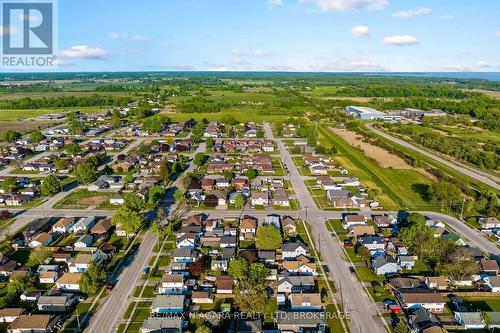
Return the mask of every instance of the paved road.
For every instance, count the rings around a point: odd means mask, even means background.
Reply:
[[[91,317],[89,325],[86,329],[86,332],[93,333],[106,333],[115,331],[120,323],[128,306],[131,295],[140,278],[142,268],[148,265],[148,261],[152,254],[156,241],[156,237],[149,228],[142,236],[139,248],[132,262],[121,271],[120,276],[117,277],[118,281],[111,294],[100,306],[96,313]],[[166,200],[162,207],[167,214],[171,215],[176,209],[176,204],[171,205],[171,200]],[[192,159],[196,153],[205,151],[206,147],[205,143],[201,143],[198,147],[189,157]],[[173,189],[182,187],[182,177],[179,177],[168,189]],[[193,171],[196,166],[191,162],[185,173]]]
[[[441,157],[436,154],[429,151],[416,146],[405,141],[394,137],[384,132],[374,128],[372,124],[367,124],[366,127],[375,133],[404,147],[414,150],[443,164],[461,173],[496,189],[500,191],[500,180],[499,178],[484,171],[464,164],[456,161],[452,161]]]
[[[319,246],[325,262],[332,273],[333,279],[337,288],[342,291],[342,298],[346,307],[349,312],[351,317],[350,326],[352,332],[356,332],[357,327],[363,332],[381,333],[386,331],[384,323],[378,316],[376,304],[370,301],[367,295],[363,290],[361,282],[349,272],[349,264],[338,242],[330,237],[324,221],[324,212],[318,209],[304,182],[303,176],[299,172],[288,151],[282,141],[274,138],[270,125],[266,122],[265,127],[265,133],[268,138],[276,140],[282,161],[287,166],[289,173],[288,177],[293,186],[294,190],[306,216],[301,217],[307,220],[311,226],[312,235]],[[341,301],[339,292],[336,296],[337,301]]]

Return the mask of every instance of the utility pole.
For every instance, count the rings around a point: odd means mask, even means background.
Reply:
[[[466,200],[467,199],[463,198],[461,209],[460,215],[460,219],[461,221],[463,217],[463,213]]]

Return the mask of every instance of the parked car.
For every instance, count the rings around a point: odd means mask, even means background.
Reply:
[[[351,267],[350,265],[349,270],[351,273],[352,274],[356,273],[355,272],[355,269],[352,265]]]
[[[147,266],[145,267],[144,267],[142,271],[142,275],[145,275],[149,273],[150,269],[151,268]]]
[[[349,240],[344,240],[344,245],[343,243],[344,248],[353,248],[354,246],[354,244]]]

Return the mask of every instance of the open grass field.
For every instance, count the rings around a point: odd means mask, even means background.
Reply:
[[[96,113],[102,111],[102,109],[98,107],[74,107],[70,108],[57,108],[35,109],[4,109],[0,110],[0,121],[17,121],[24,120],[48,114],[54,113],[58,113],[73,110],[78,110],[83,113]],[[36,124],[38,124],[38,122],[32,121]],[[47,123],[45,122],[39,122],[41,123]]]
[[[85,189],[80,189],[70,194],[55,204],[53,208],[60,209],[85,209],[94,206],[99,206],[104,205],[108,203],[112,193],[106,192],[92,192]]]
[[[233,108],[225,109],[220,112],[216,113],[166,113],[166,115],[174,121],[184,121],[188,120],[192,118],[198,121],[205,119],[209,121],[214,121],[219,122],[224,118],[228,116],[232,116],[236,119],[241,122],[254,122],[258,123],[269,122],[276,122],[285,121],[290,115],[270,115],[256,114],[255,109],[250,107],[246,107],[244,108]]]
[[[16,131],[23,133],[29,132],[35,130],[40,130],[57,125],[63,122],[47,121],[0,121],[0,130],[5,131],[11,130]],[[3,110],[0,110],[0,118],[2,113]]]
[[[320,141],[327,147],[333,145],[337,148],[339,152],[335,157],[336,160],[349,170],[350,175],[359,178],[362,183],[369,187],[369,183],[383,195],[376,195],[376,198],[381,202],[385,209],[401,209],[424,210],[438,208],[432,206],[423,199],[423,195],[427,186],[431,183],[431,180],[414,170],[400,170],[387,168],[383,168],[367,157],[360,151],[354,148],[341,138],[333,133],[323,126],[319,126]]]
[[[0,100],[17,100],[25,98],[37,99],[42,98],[70,97],[83,97],[95,95],[108,96],[128,96],[132,94],[128,92],[107,92],[85,91],[50,91],[48,92],[26,92],[8,93],[4,92],[0,93]]]
[[[486,190],[498,193],[498,191],[492,187],[489,186],[469,177],[430,158],[413,150],[399,145],[383,137],[379,136],[380,139],[386,143],[398,149],[408,155],[416,157],[423,163],[425,163],[435,168],[441,170],[445,174],[460,181],[464,184],[467,184],[471,187],[481,191]]]

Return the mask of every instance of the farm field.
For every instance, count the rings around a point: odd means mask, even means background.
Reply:
[[[0,100],[17,100],[25,98],[37,99],[42,98],[70,97],[84,97],[96,95],[107,96],[128,96],[132,94],[128,92],[111,92],[89,91],[50,91],[46,92],[18,92],[14,93],[0,92]]]
[[[102,111],[103,109],[96,107],[67,107],[63,108],[57,108],[35,109],[4,109],[0,110],[0,121],[17,121],[24,120],[48,114],[54,113],[58,113],[73,110],[78,110],[83,113],[96,113]],[[46,123],[45,121],[41,123]]]
[[[164,113],[173,121],[184,121],[188,120],[192,118],[198,121],[205,119],[209,121],[219,122],[226,117],[231,116],[235,118],[241,122],[254,122],[258,123],[269,122],[277,122],[284,121],[291,116],[287,115],[268,115],[260,114],[256,113],[252,107],[246,107],[244,108],[232,108],[221,110],[221,112],[215,113]]]
[[[383,168],[367,157],[360,151],[350,145],[340,137],[330,131],[323,126],[319,126],[320,142],[324,142],[326,147],[333,144],[340,152],[334,157],[338,162],[350,171],[350,175],[359,178],[362,183],[371,188],[377,189],[378,195],[376,195],[377,199],[381,202],[385,209],[402,209],[425,210],[432,210],[436,208],[425,201],[423,197],[427,187],[431,182],[431,180],[414,170],[403,170]]]

